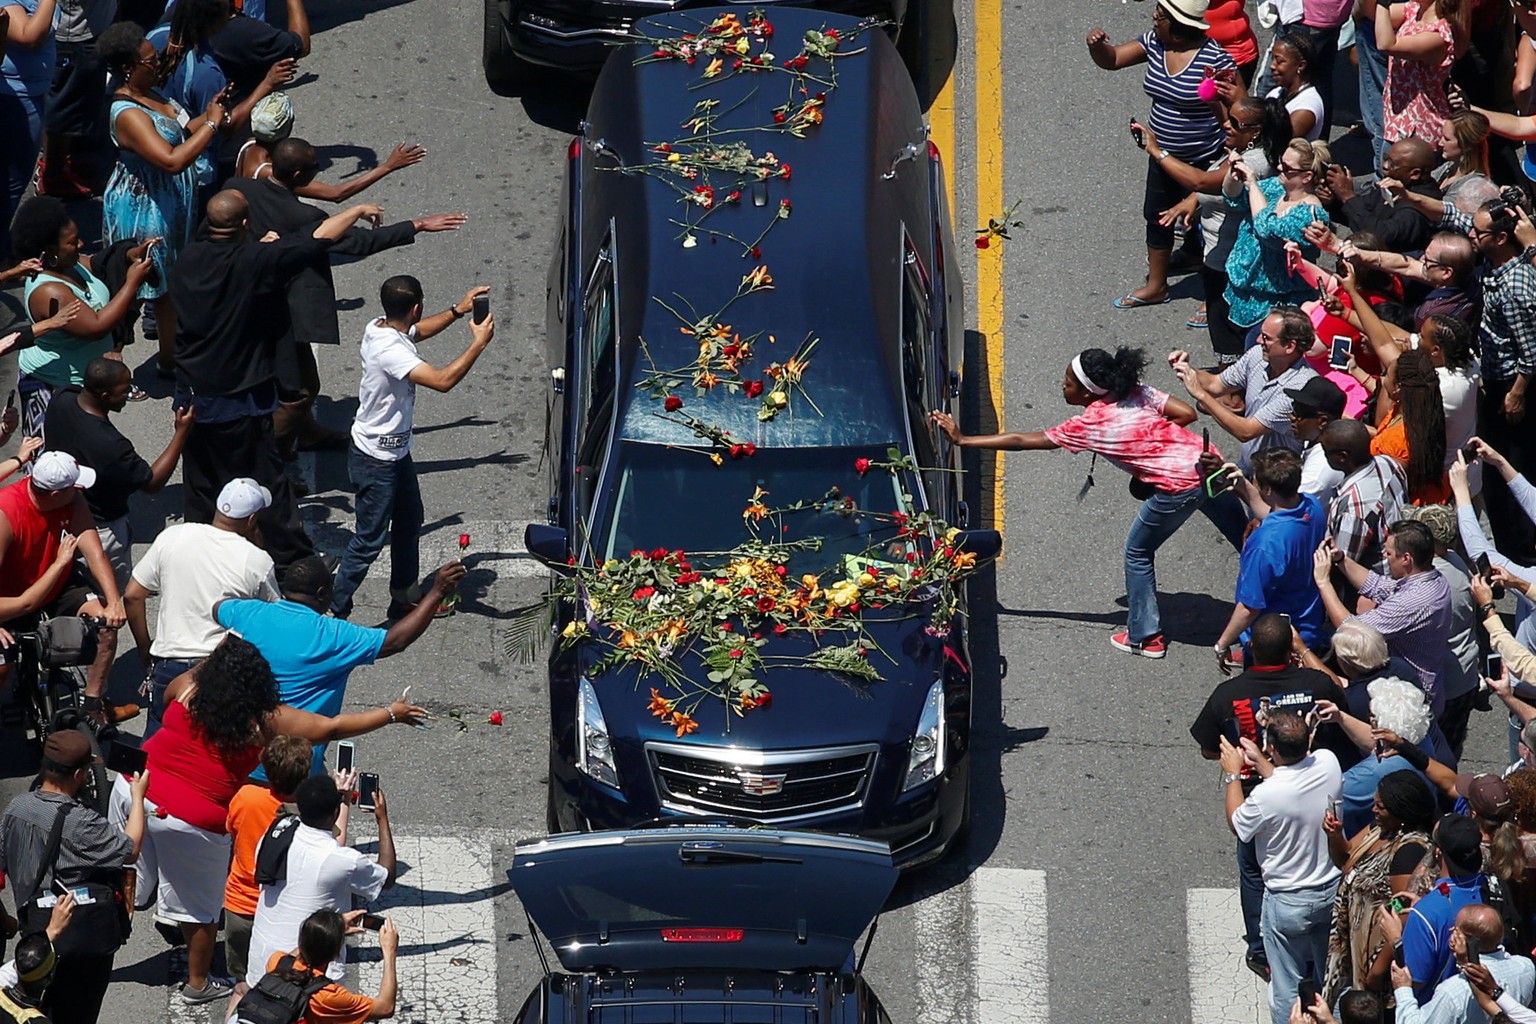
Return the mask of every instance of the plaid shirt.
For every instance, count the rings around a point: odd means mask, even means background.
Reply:
[[[1432,713],[1438,717],[1444,709],[1445,695],[1442,675],[1452,621],[1450,584],[1438,570],[1431,569],[1395,580],[1375,572],[1369,573],[1360,591],[1362,596],[1377,602],[1373,609],[1354,618],[1377,629],[1385,636],[1390,654],[1401,658],[1415,669],[1420,683],[1430,701]]]
[[[1384,547],[1387,526],[1397,519],[1401,508],[1407,504],[1405,472],[1397,460],[1387,455],[1377,455],[1367,464],[1344,479],[1329,506],[1329,530],[1341,551],[1353,561],[1374,571],[1385,572]]]
[[[1483,310],[1478,330],[1482,377],[1487,380],[1508,381],[1519,375],[1536,376],[1536,269],[1522,255],[1496,267],[1482,263]],[[1473,218],[1447,203],[1440,225],[1463,233],[1471,231]]]
[[[103,874],[122,868],[133,852],[133,844],[127,835],[100,814],[59,794],[34,790],[15,797],[0,816],[0,867],[12,882],[14,899],[22,903],[42,879],[41,894],[49,892],[49,866],[43,862],[49,834],[60,807],[68,806],[54,875],[61,885],[70,886],[103,879]]]

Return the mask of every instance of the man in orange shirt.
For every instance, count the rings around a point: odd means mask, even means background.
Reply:
[[[296,736],[280,735],[269,741],[262,750],[261,761],[268,781],[267,785],[249,784],[242,787],[231,801],[225,826],[232,839],[232,861],[225,894],[225,939],[226,959],[230,976],[242,980],[246,974],[249,947],[259,891],[254,875],[258,845],[281,811],[283,804],[293,802],[292,794],[310,774],[312,747],[308,741]],[[237,999],[246,988],[242,983],[235,994]],[[351,780],[342,780],[350,791]],[[341,818],[341,828],[345,831],[345,818]],[[346,814],[347,805],[343,802],[342,815]]]
[[[389,1018],[394,1015],[397,989],[396,966],[399,936],[393,920],[385,918],[379,932],[383,971],[378,994],[372,997],[350,992],[337,982],[331,982],[312,994],[303,1019],[311,1024],[356,1024]],[[289,954],[272,953],[267,964],[268,973],[286,969],[295,981],[317,980],[318,970],[309,964],[329,964],[339,956],[347,932],[361,932],[334,909],[313,912],[301,925],[298,948]],[[347,917],[361,916],[362,911],[355,911]]]

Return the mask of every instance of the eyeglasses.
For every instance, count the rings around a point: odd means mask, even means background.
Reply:
[[[1447,264],[1429,257],[1427,255],[1420,257],[1420,262],[1429,267],[1437,267],[1443,269],[1451,269]]]
[[[1280,174],[1285,175],[1294,176],[1309,173],[1310,169],[1294,167],[1287,165],[1283,160],[1279,165],[1278,169]]]
[[[1228,118],[1224,125],[1231,131],[1248,131],[1258,129],[1262,127],[1262,123],[1256,123],[1248,124],[1237,122],[1234,119]]]

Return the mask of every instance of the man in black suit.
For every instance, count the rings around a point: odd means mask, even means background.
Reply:
[[[265,547],[279,570],[315,551],[299,519],[292,489],[284,472],[273,434],[272,417],[278,406],[278,350],[289,335],[287,305],[282,299],[288,282],[317,259],[359,219],[380,220],[382,211],[372,204],[359,204],[284,239],[264,235],[260,242],[251,236],[246,197],[226,189],[209,200],[204,233],[185,249],[170,289],[181,315],[176,344],[177,382],[175,408],[193,407],[196,418],[183,453],[185,519],[190,522],[212,522],[220,489],[231,479],[248,476],[272,492],[273,500],[257,519]]]
[[[340,345],[330,255],[366,256],[397,246],[412,244],[418,232],[454,231],[467,220],[462,213],[432,215],[368,230],[349,228],[326,253],[317,253],[286,287],[290,331],[278,348],[278,372],[282,404],[273,421],[279,447],[285,458],[297,447],[346,447],[349,433],[325,428],[314,420],[312,408],[321,386],[311,344]],[[271,149],[272,175],[266,179],[233,178],[225,185],[247,197],[251,230],[260,236],[270,231],[283,238],[306,235],[326,217],[323,211],[301,200],[294,191],[312,182],[319,170],[315,148],[303,139],[289,138],[276,143]]]

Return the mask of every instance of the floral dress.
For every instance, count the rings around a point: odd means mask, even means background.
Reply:
[[[194,164],[175,175],[160,170],[144,158],[120,144],[115,130],[118,119],[123,112],[135,108],[148,114],[157,132],[173,148],[186,140],[180,121],[132,101],[114,98],[110,112],[112,142],[120,147],[118,161],[103,197],[103,235],[107,245],[123,240],[160,237],[164,240],[151,251],[158,274],[141,286],[137,297],[145,300],[157,298],[167,293],[171,274],[181,249],[190,241],[194,223],[196,172]],[[174,101],[167,101],[182,119],[186,115]]]
[[[1284,194],[1284,187],[1279,178],[1266,178],[1257,183],[1266,200],[1265,209],[1252,215],[1247,187],[1242,188],[1236,197],[1224,195],[1232,219],[1241,219],[1226,265],[1229,281],[1225,294],[1230,307],[1229,318],[1232,324],[1247,328],[1263,320],[1277,304],[1299,304],[1317,297],[1317,291],[1300,276],[1293,276],[1287,268],[1285,242],[1294,241],[1300,244],[1304,259],[1316,261],[1319,250],[1303,238],[1303,230],[1312,222],[1330,223],[1326,210],[1314,202],[1297,203],[1281,215],[1275,211]]]
[[[1399,41],[1422,33],[1437,33],[1445,40],[1447,51],[1441,62],[1434,66],[1407,58],[1389,57],[1383,96],[1384,115],[1383,138],[1391,143],[1414,135],[1436,145],[1441,137],[1443,121],[1453,114],[1445,94],[1445,86],[1456,57],[1454,37],[1449,23],[1443,18],[1428,22],[1419,21],[1420,4],[1411,0],[1405,7],[1404,22],[1398,32]]]

